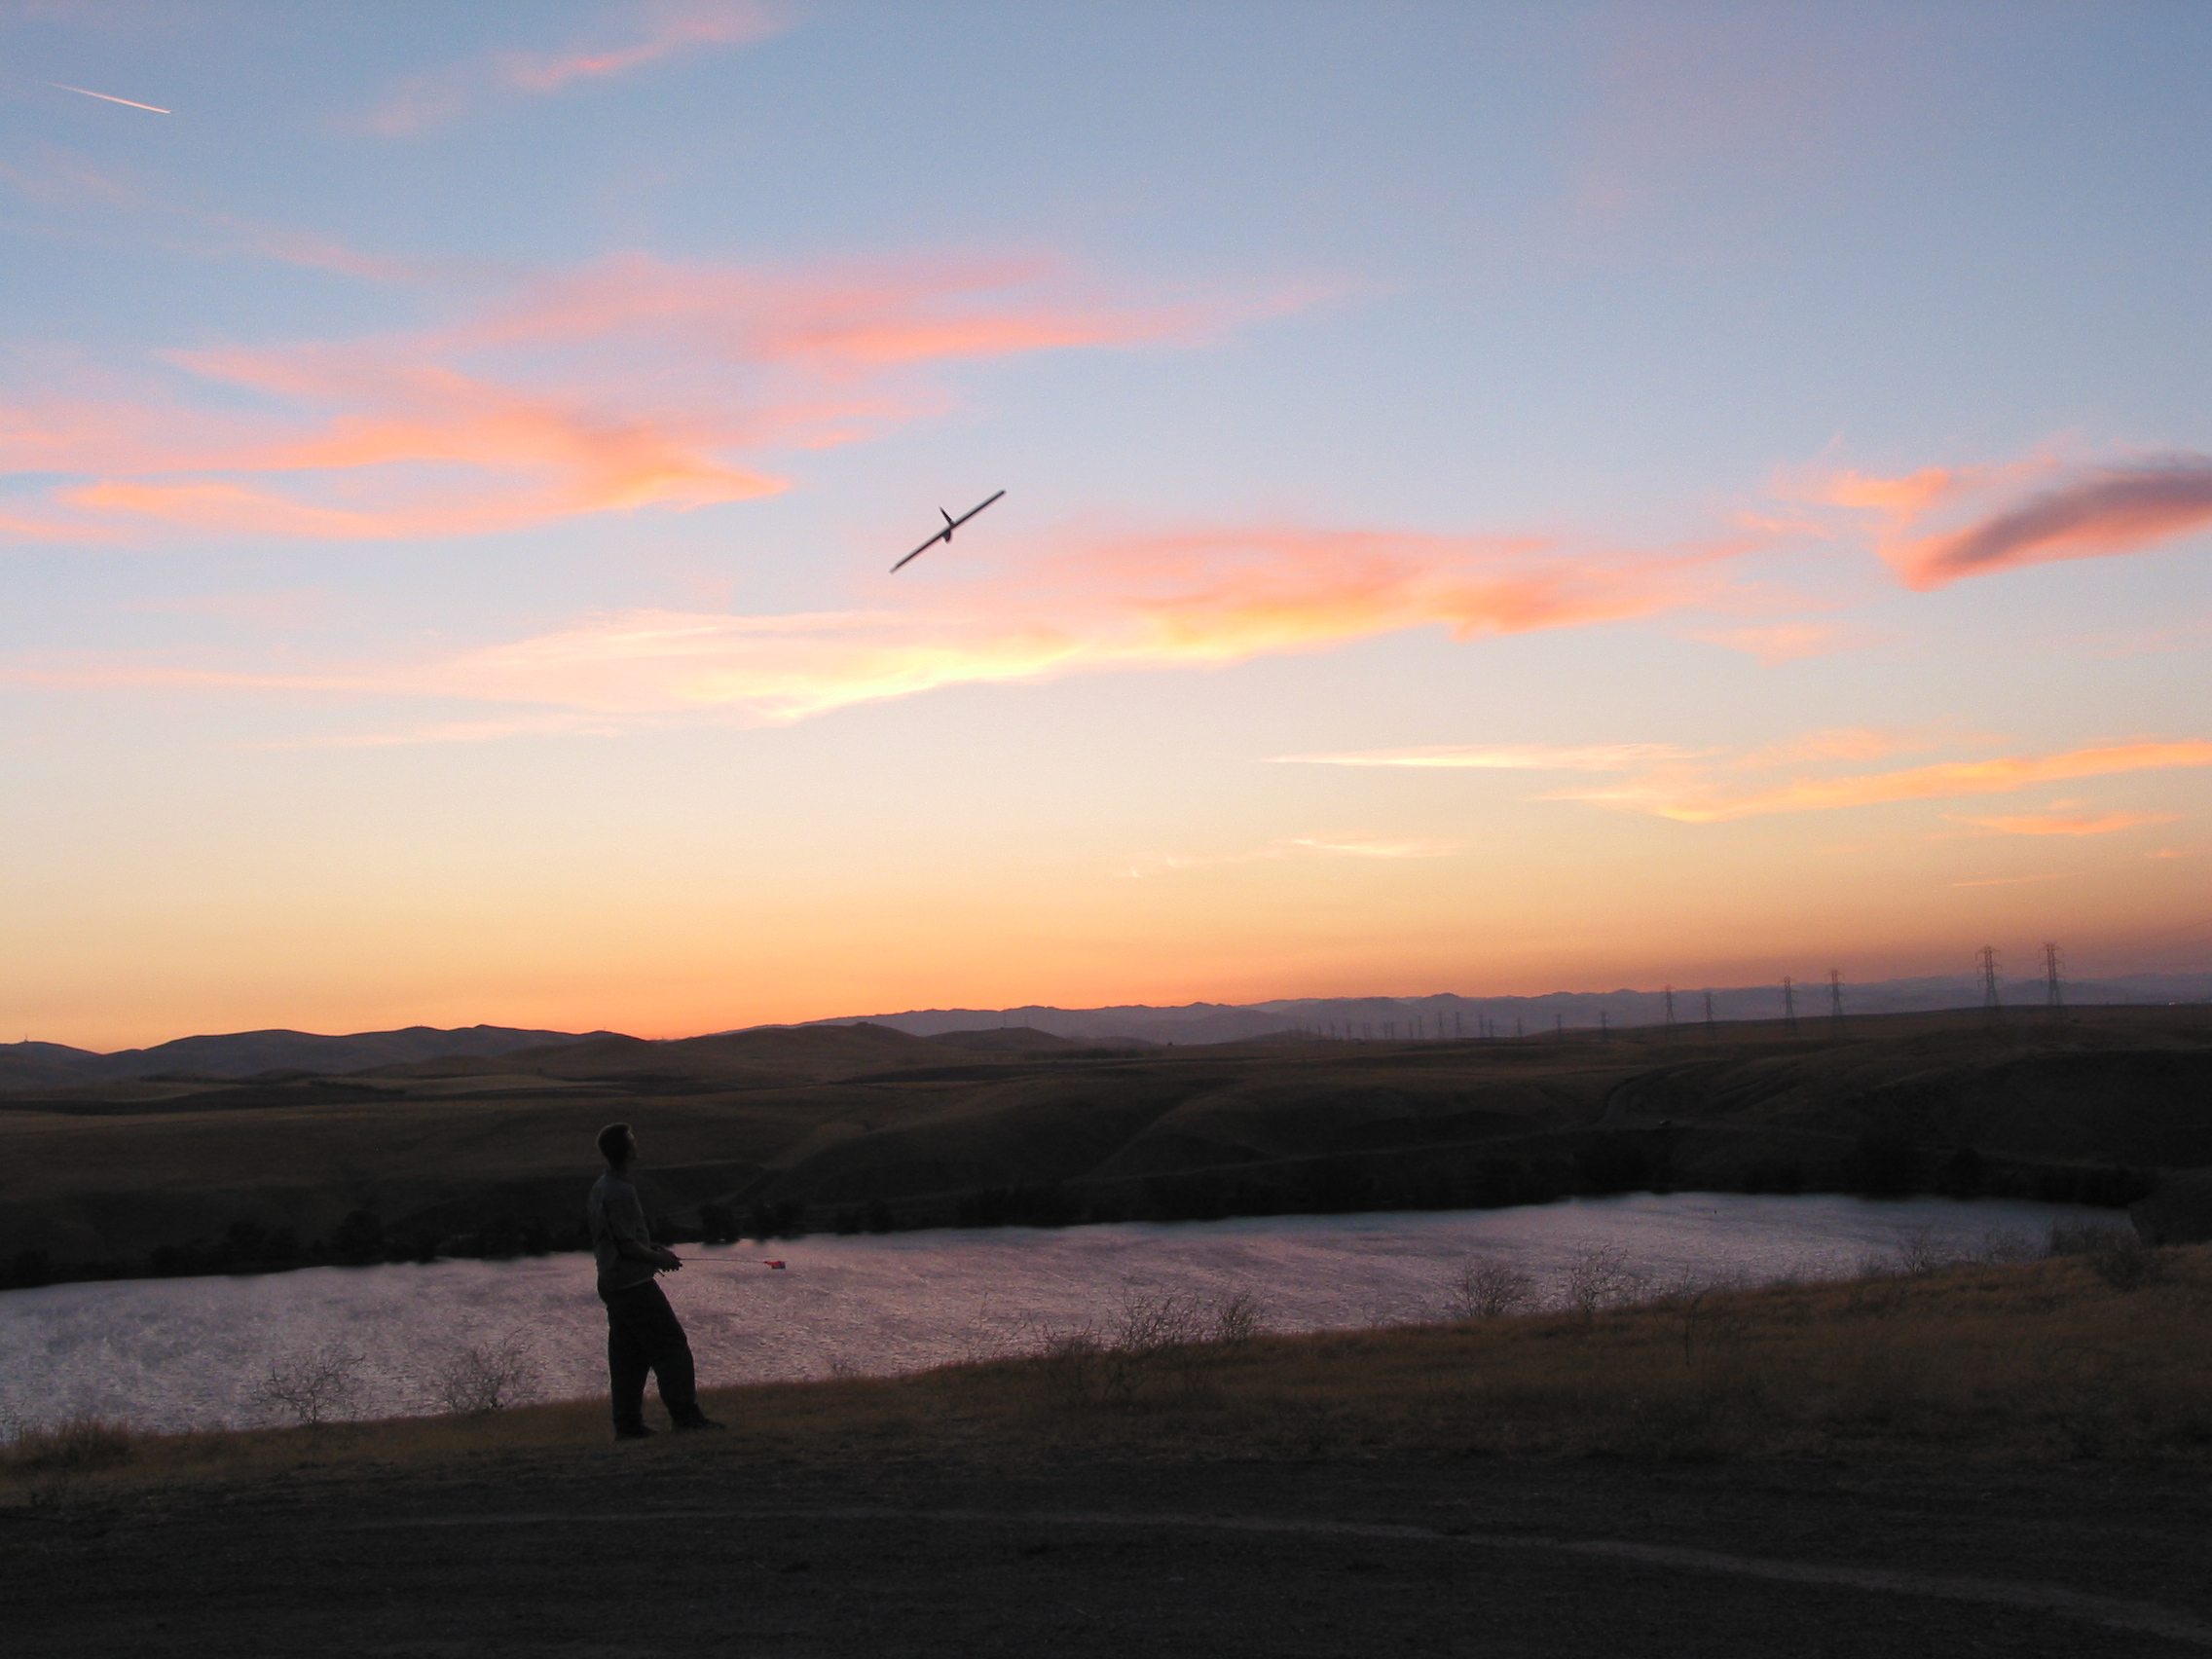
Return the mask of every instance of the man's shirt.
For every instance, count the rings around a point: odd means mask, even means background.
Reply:
[[[619,1237],[640,1244],[651,1243],[646,1221],[636,1188],[627,1176],[609,1171],[599,1178],[587,1198],[587,1216],[597,1269],[597,1290],[602,1298],[652,1281],[656,1271],[651,1263],[622,1256],[615,1242]]]

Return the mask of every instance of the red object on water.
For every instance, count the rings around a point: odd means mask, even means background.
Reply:
[[[786,1263],[781,1260],[768,1260],[764,1264],[772,1269],[778,1270],[782,1270],[786,1268]]]

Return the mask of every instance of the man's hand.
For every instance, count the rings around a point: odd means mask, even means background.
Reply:
[[[654,1260],[660,1271],[672,1272],[681,1270],[683,1262],[671,1251],[661,1246],[651,1246]]]

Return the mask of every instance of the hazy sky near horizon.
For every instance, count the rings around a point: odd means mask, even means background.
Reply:
[[[2016,969],[2055,938],[2084,976],[2212,963],[2212,339],[2211,11],[2197,4],[790,4],[725,0],[455,7],[0,0],[0,723],[4,1032],[107,1049],[208,1030],[493,1022],[663,1034],[914,1007],[1561,989],[1965,971],[1986,941]],[[1006,499],[893,577],[890,563],[995,489]]]

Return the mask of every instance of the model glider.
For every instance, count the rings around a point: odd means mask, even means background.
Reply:
[[[957,528],[976,516],[1005,495],[1003,489],[955,520],[946,510],[940,508],[940,514],[945,520],[944,528],[899,561],[891,569],[893,573],[923,552],[940,541],[949,544]]]

